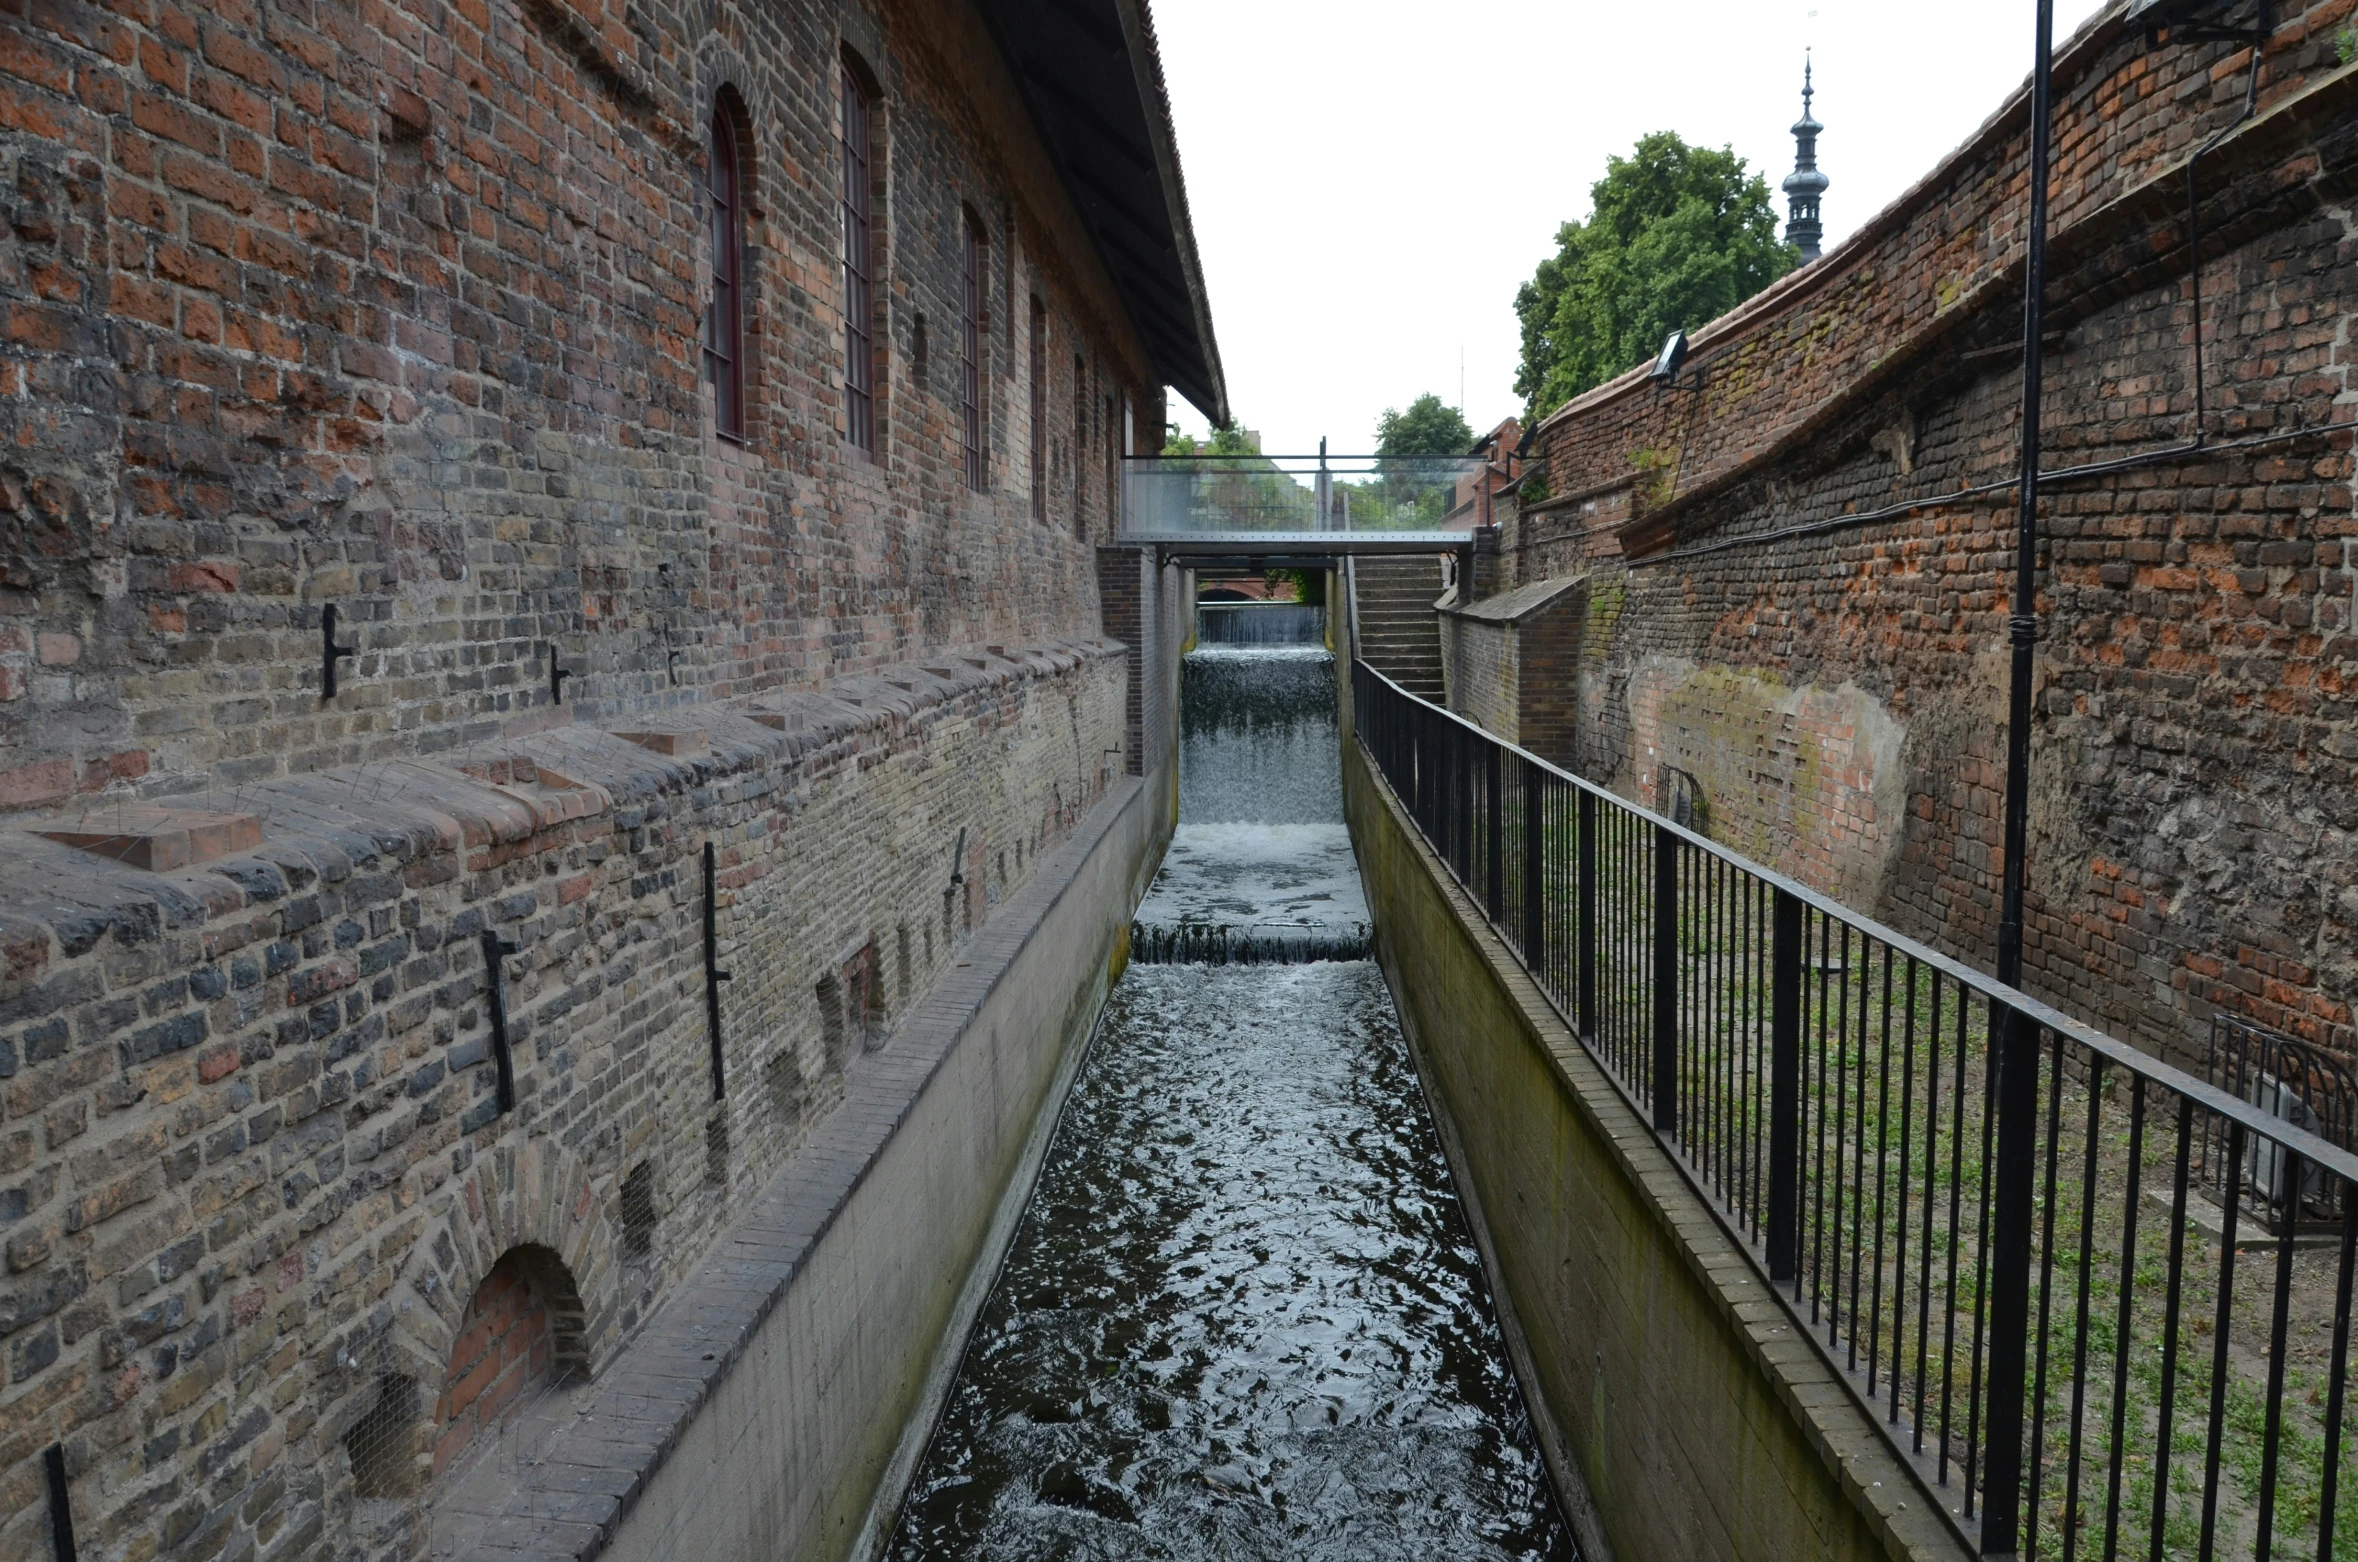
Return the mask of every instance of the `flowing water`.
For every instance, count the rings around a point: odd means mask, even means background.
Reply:
[[[1332,664],[1323,651],[1193,652],[1183,674],[1182,822],[1132,938],[1142,955],[1113,992],[1050,1144],[1036,1189],[980,1317],[889,1546],[892,1558],[1101,1558],[1246,1559],[1573,1558],[1574,1554],[1506,1359],[1481,1267],[1379,969],[1367,958],[1367,912],[1341,816]]]

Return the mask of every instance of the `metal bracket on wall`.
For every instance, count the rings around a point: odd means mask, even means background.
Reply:
[[[709,839],[703,846],[703,945],[706,999],[710,1047],[713,1099],[720,1100],[725,1096],[725,1070],[722,1034],[719,984],[733,979],[733,973],[718,967],[716,871],[716,846]]]
[[[62,1444],[52,1443],[44,1452],[43,1459],[47,1477],[53,1550],[57,1562],[76,1562],[77,1555]]]
[[[357,657],[357,646],[340,646],[336,642],[337,608],[331,603],[322,607],[321,620],[323,665],[322,699],[333,699],[338,691],[338,663],[340,659]]]
[[[516,1100],[515,1079],[504,990],[504,957],[517,952],[517,946],[503,940],[492,930],[484,929],[481,939],[487,970],[487,998],[493,1050],[497,1073],[497,1093],[499,1112],[503,1115],[513,1110]]]
[[[553,704],[564,703],[562,692],[564,681],[574,676],[573,672],[559,666],[559,650],[553,642],[549,645],[550,690]]]

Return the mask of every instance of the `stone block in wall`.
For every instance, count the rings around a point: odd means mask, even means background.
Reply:
[[[142,870],[164,872],[194,866],[236,853],[252,851],[262,843],[261,821],[252,814],[101,805],[76,822],[37,828],[33,833]]]

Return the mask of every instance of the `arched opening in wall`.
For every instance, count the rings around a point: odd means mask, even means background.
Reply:
[[[572,1276],[554,1249],[523,1243],[504,1252],[473,1292],[453,1344],[430,1422],[434,1438],[430,1468],[437,1478],[468,1454],[495,1444],[498,1434],[547,1395],[586,1373],[585,1312]]]

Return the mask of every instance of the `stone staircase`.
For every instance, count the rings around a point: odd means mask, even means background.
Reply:
[[[1409,692],[1438,703],[1444,696],[1438,617],[1432,606],[1443,590],[1439,556],[1360,557],[1353,562],[1361,657]]]

